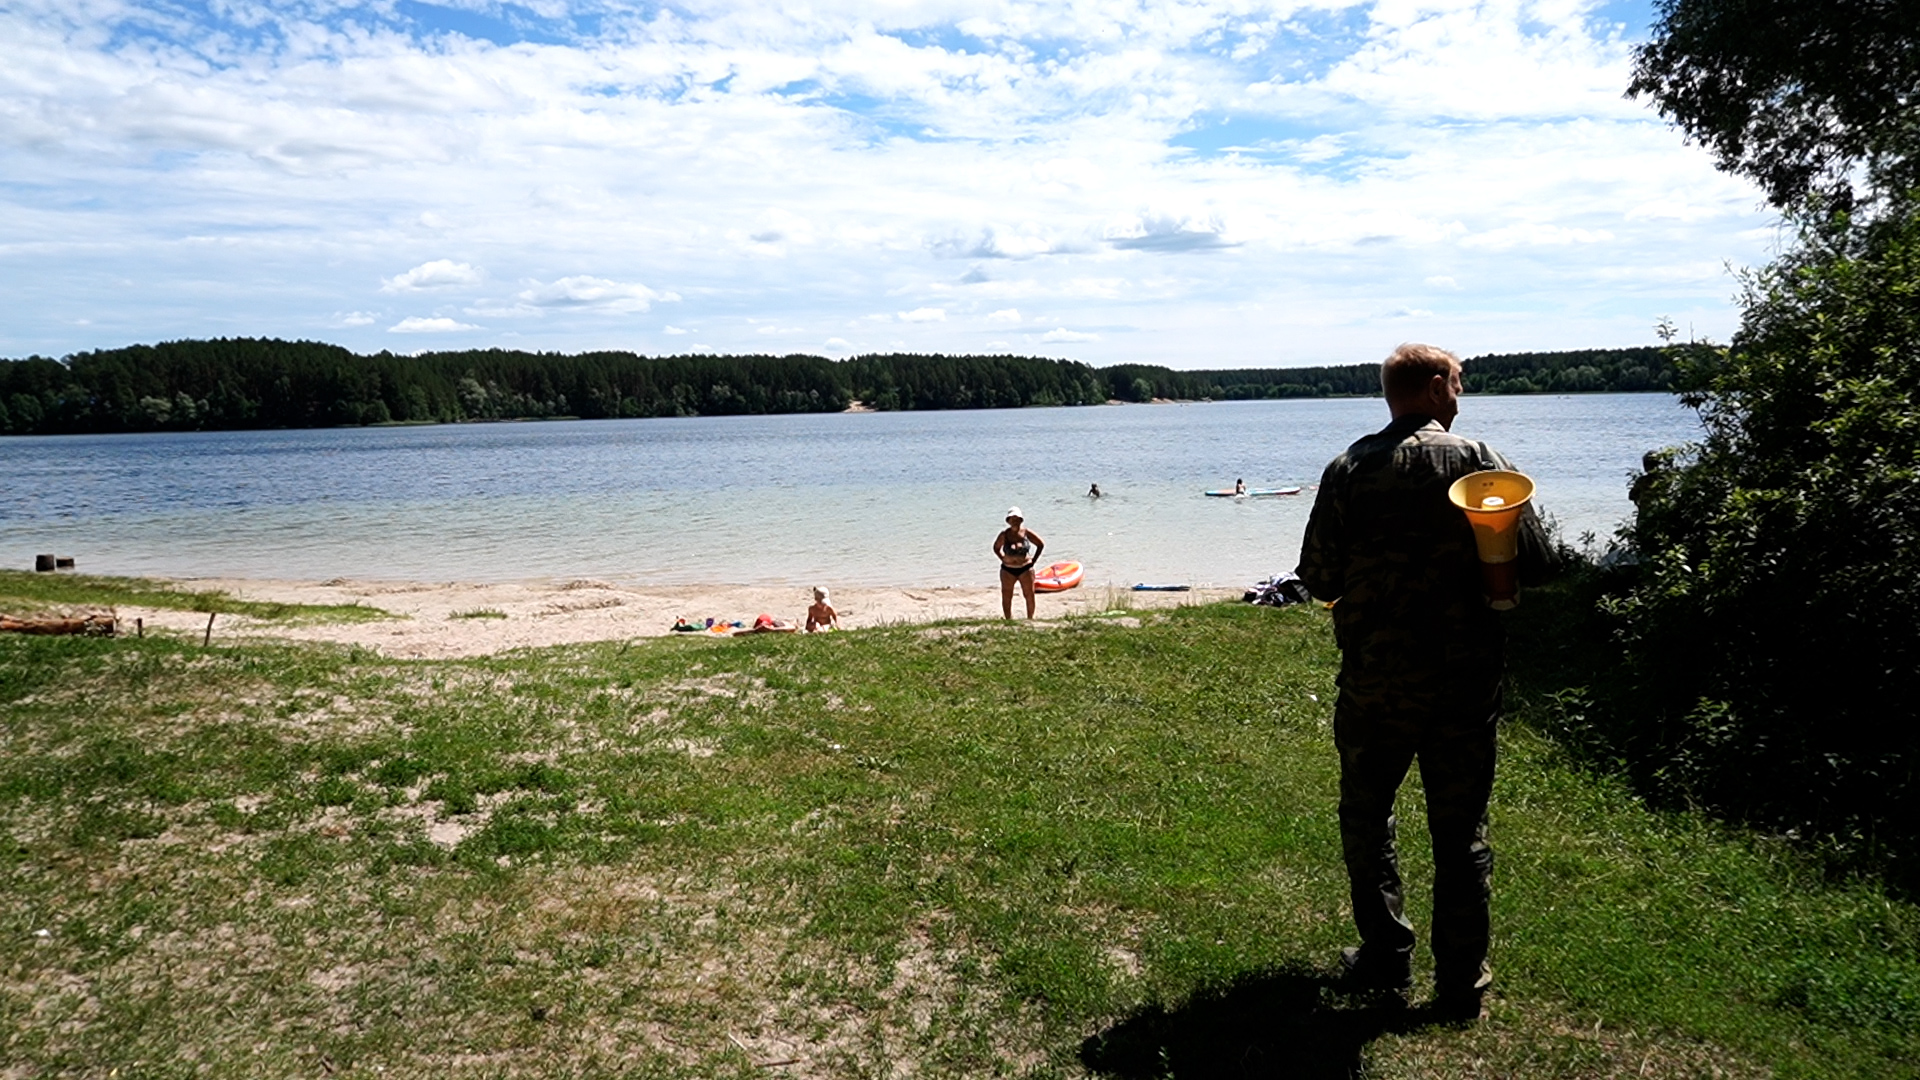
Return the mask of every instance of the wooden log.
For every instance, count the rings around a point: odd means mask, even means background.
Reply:
[[[71,570],[75,569],[76,562],[74,557],[69,556],[67,557],[55,557],[55,570]]]
[[[0,615],[0,632],[10,632],[47,635],[114,636],[117,632],[117,619],[108,615],[88,615],[83,617],[18,619]]]

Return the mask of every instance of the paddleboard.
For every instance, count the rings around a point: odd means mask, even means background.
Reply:
[[[1299,494],[1302,489],[1298,487],[1272,489],[1249,489],[1244,492],[1237,492],[1232,489],[1220,489],[1206,490],[1204,494],[1211,497],[1222,497],[1229,498],[1242,497],[1246,498],[1259,497],[1289,496]]]
[[[1080,585],[1084,574],[1082,564],[1074,561],[1065,561],[1055,563],[1034,573],[1034,586],[1036,591],[1045,592],[1063,591]]]
[[[1190,591],[1191,586],[1184,584],[1159,584],[1137,583],[1131,586],[1132,591],[1154,591],[1177,592]]]

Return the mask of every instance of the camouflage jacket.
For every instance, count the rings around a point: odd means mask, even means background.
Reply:
[[[1463,512],[1449,502],[1446,492],[1455,478],[1485,469],[1513,467],[1487,445],[1450,434],[1437,420],[1404,415],[1379,432],[1359,440],[1331,462],[1324,473],[1305,536],[1298,573],[1317,598],[1332,600],[1336,637],[1344,655],[1342,687],[1359,692],[1364,684],[1382,692],[1428,689],[1441,693],[1480,692],[1498,683],[1503,639],[1498,615],[1485,602],[1473,535]],[[1520,570],[1522,582],[1540,581],[1552,559],[1550,543],[1531,504],[1522,512]]]

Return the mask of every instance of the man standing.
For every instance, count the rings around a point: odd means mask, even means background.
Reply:
[[[1503,658],[1502,627],[1485,600],[1471,527],[1446,495],[1453,480],[1477,471],[1512,467],[1488,446],[1450,434],[1462,391],[1458,358],[1432,345],[1402,345],[1383,364],[1381,378],[1392,422],[1384,429],[1357,441],[1326,468],[1306,532],[1298,574],[1317,598],[1332,600],[1335,635],[1343,654],[1334,726],[1341,767],[1339,820],[1360,947],[1344,950],[1341,963],[1352,985],[1407,995],[1415,933],[1405,916],[1395,843],[1394,795],[1417,757],[1426,793],[1434,866],[1432,947],[1436,993],[1433,1008],[1445,1017],[1477,1019],[1488,983],[1489,886],[1492,857],[1486,834],[1486,813],[1493,780]],[[1553,557],[1544,531],[1530,504],[1521,521],[1521,580],[1536,583]]]

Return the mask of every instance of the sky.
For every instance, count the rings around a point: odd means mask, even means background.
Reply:
[[[1624,98],[1633,46],[1647,35],[1651,3],[1580,0],[810,0],[655,3],[595,0],[0,0],[0,356],[51,355],[180,338],[266,336],[334,342],[362,352],[475,348],[852,355],[871,352],[1013,353],[1188,369],[1373,362],[1402,341],[1431,341],[1463,354],[1650,344],[1662,316],[1694,336],[1725,341],[1737,323],[1735,270],[1768,261],[1782,237],[1754,187],[1721,174],[1645,103]]]

